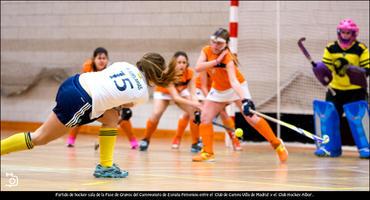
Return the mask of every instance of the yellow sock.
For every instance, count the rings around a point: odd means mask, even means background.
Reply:
[[[5,139],[1,140],[1,155],[7,154],[11,152],[21,151],[23,150],[32,149],[33,147],[33,145],[31,139],[30,132],[22,132],[13,135]]]
[[[99,135],[100,149],[100,164],[104,167],[111,167],[113,164],[113,159],[114,149],[116,141],[116,138],[118,133],[118,129],[116,128],[101,128],[100,131]]]

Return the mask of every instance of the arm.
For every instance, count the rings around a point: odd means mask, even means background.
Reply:
[[[88,61],[87,59],[83,65],[82,72],[82,73],[91,72],[93,72],[93,68],[92,66],[93,62],[90,58]]]
[[[194,82],[195,78],[195,77],[194,72],[191,78],[189,84],[188,82],[188,87],[191,97],[192,100],[197,101],[198,101],[198,98],[196,97],[195,80]]]
[[[369,53],[368,48],[365,47],[365,49],[363,53],[361,54],[359,63],[360,67],[364,68],[366,72],[366,76],[369,76],[370,72],[370,66]]]
[[[240,84],[236,77],[235,70],[235,65],[233,61],[230,61],[226,66],[226,68],[228,76],[231,86],[235,91],[241,99],[245,99],[246,98],[246,94],[245,93],[242,89]]]
[[[217,65],[217,61],[216,60],[208,61],[207,63],[206,59],[207,61],[206,55],[202,50],[200,54],[200,55],[196,64],[196,67],[195,68],[196,72],[200,72],[204,71],[208,68],[210,68],[216,65]]]
[[[235,70],[235,65],[233,61],[231,61],[227,64],[226,69],[228,73],[229,80],[232,87],[236,92],[241,99],[242,104],[243,114],[247,116],[251,116],[254,114],[250,112],[250,108],[251,109],[255,110],[255,107],[253,101],[249,99],[247,99],[247,97],[239,82],[236,77]]]
[[[174,85],[172,84],[167,87],[167,88],[170,93],[170,94],[175,102],[182,104],[186,104],[197,108],[200,108],[201,104],[197,101],[194,101],[186,99],[180,96],[177,91]]]
[[[201,88],[202,91],[205,96],[207,96],[208,92],[209,92],[208,89],[208,77],[207,72],[206,72],[202,71],[204,72],[200,72]]]
[[[205,53],[202,50],[200,57],[199,57],[195,68],[196,72],[200,72],[204,71],[209,68],[214,67],[220,64],[224,58],[224,56],[228,54],[229,53],[228,50],[223,50],[221,54],[216,58],[218,59],[212,60],[207,62],[207,58]]]

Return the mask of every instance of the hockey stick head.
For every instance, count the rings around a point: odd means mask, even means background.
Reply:
[[[306,38],[304,37],[303,37],[298,40],[298,45],[301,50],[305,56],[309,61],[312,61],[311,57],[306,48],[304,47],[303,42],[303,40],[304,42]]]
[[[313,137],[315,138],[313,138],[315,142],[316,140],[316,143],[321,144],[327,144],[330,140],[328,135],[324,135],[323,138]]]
[[[328,135],[324,135],[323,138],[322,144],[327,144],[330,140],[329,136]]]
[[[302,44],[302,42],[306,40],[306,39],[307,38],[303,37],[299,39],[298,44]]]

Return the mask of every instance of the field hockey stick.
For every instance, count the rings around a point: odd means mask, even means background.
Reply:
[[[271,117],[263,114],[257,111],[250,109],[249,110],[250,112],[257,115],[262,117],[268,120],[276,123],[286,127],[299,133],[319,143],[325,144],[329,142],[329,137],[326,135],[322,138],[315,135],[303,129],[297,127],[293,125]]]
[[[312,65],[315,69],[316,65],[316,64],[312,59],[309,53],[305,47],[304,47],[303,43],[306,39],[307,38],[303,37],[298,40],[298,45],[300,49],[307,59]],[[327,85],[328,86],[324,86],[329,89],[329,90],[332,94],[334,97],[336,94],[336,92],[331,88]]]
[[[232,132],[235,132],[235,129],[231,128],[227,126],[221,125],[223,124],[218,123],[215,121],[213,121],[212,124],[220,127]]]
[[[298,45],[302,52],[308,60],[312,65],[314,67],[316,67],[316,64],[312,59],[309,53],[305,47],[304,48],[303,41],[305,41],[305,39],[307,38],[303,37],[299,39],[298,44]]]
[[[223,128],[228,131],[229,137],[232,138],[235,136],[240,138],[243,137],[243,133],[244,134],[242,129],[239,128],[235,129],[229,127],[216,122],[217,121],[212,121],[213,125],[219,126],[219,127]]]

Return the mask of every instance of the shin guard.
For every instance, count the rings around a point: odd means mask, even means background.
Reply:
[[[314,116],[315,134],[321,137],[325,135],[329,136],[330,140],[327,144],[322,144],[316,143],[317,149],[315,152],[315,155],[320,156],[324,156],[337,157],[341,155],[342,151],[341,146],[341,142],[340,127],[339,125],[340,121],[339,116],[335,107],[333,103],[325,101],[315,100],[313,102]]]
[[[352,135],[359,152],[361,158],[369,158],[369,112],[368,103],[364,100],[360,101],[358,101],[350,103],[343,105],[344,111],[350,127]]]

